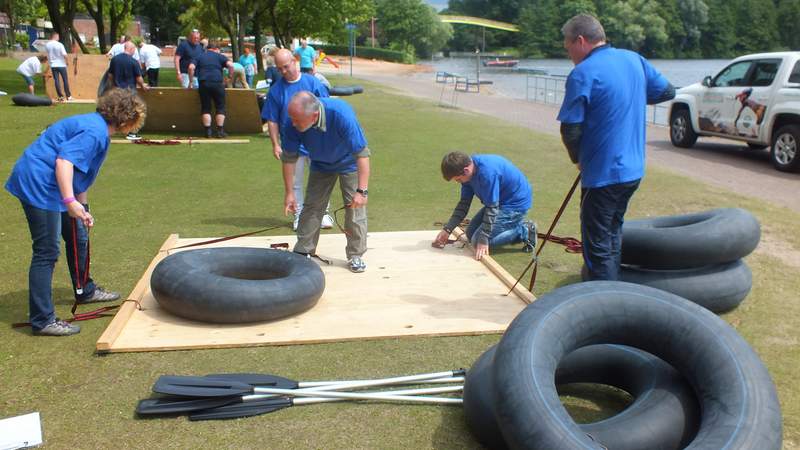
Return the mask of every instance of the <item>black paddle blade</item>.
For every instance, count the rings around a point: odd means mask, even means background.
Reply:
[[[139,401],[135,412],[140,415],[148,415],[177,414],[219,407],[225,405],[237,402],[241,402],[241,396],[234,397],[213,397],[209,398],[165,397],[144,399]]]
[[[253,390],[252,386],[248,384],[230,380],[225,380],[194,376],[162,376],[158,378],[153,387],[153,391],[157,393],[176,396],[193,397],[227,397],[251,394]]]
[[[266,374],[236,373],[229,374],[212,374],[204,376],[207,378],[218,379],[228,381],[233,381],[250,385],[256,387],[271,387],[285,389],[294,389],[298,388],[298,382],[290,379],[274,375]]]
[[[230,419],[249,417],[273,412],[293,405],[292,400],[288,398],[281,397],[251,401],[240,403],[225,405],[201,411],[192,412],[189,416],[190,421]]]

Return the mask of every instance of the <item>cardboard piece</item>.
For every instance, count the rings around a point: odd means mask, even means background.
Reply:
[[[137,285],[96,345],[97,352],[127,352],[297,344],[412,336],[441,336],[501,333],[534,296],[519,285],[511,295],[505,295],[515,279],[489,258],[483,263],[474,260],[472,249],[459,243],[439,250],[430,246],[437,231],[370,233],[365,257],[368,267],[366,273],[354,274],[347,269],[344,252],[345,238],[343,234],[322,234],[317,253],[332,261],[333,265],[320,265],[326,277],[326,290],[315,307],[301,314],[277,321],[248,324],[216,324],[197,322],[174,316],[161,309],[150,291],[149,278],[156,264],[176,247],[207,239],[180,239],[174,234],[166,241]],[[241,238],[212,245],[268,248],[271,243],[295,243],[295,236]]]

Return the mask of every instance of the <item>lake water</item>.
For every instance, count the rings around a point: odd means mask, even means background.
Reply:
[[[480,65],[480,81],[491,81],[493,91],[512,98],[550,103],[560,104],[563,96],[563,78],[575,67],[569,59],[521,59],[517,67],[521,69],[534,69],[546,72],[549,76],[532,75],[510,68],[488,68]],[[650,61],[674,86],[680,87],[699,82],[707,75],[714,75],[732,60],[726,59],[681,60],[663,60],[655,59]],[[477,76],[476,58],[461,58],[453,57],[423,61],[418,63],[432,67],[434,71],[444,71],[472,78]],[[647,119],[658,124],[666,124],[667,119],[668,103],[649,110]],[[431,74],[419,74],[420,77],[431,77]]]
[[[661,60],[655,59],[649,61],[676,87],[685,86],[701,81],[705,75],[713,75],[723,68],[730,60],[726,59],[682,60]],[[489,68],[480,66],[480,80],[491,80],[494,86],[494,90],[510,97],[525,99],[527,74],[508,68]],[[435,71],[445,71],[460,74],[472,78],[476,78],[476,58],[443,58],[420,62],[420,64],[431,66]],[[538,69],[543,70],[552,75],[566,76],[574,66],[572,62],[566,59],[522,59],[516,67],[524,69]]]

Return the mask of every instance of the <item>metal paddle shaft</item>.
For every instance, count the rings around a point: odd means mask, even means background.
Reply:
[[[258,393],[254,390],[263,388],[265,384],[254,385],[235,380],[193,376],[160,376],[153,387],[153,392],[162,394],[189,397],[214,397],[244,395]],[[394,384],[448,377],[462,376],[466,374],[464,369],[451,371],[389,378],[370,380],[360,380],[335,384],[337,390]],[[269,387],[289,390],[297,388],[297,382],[281,377],[275,377],[275,383]],[[330,385],[323,385],[309,389],[331,390]]]
[[[262,398],[258,395],[241,397],[242,402],[229,404],[191,413],[188,418],[193,421],[227,419],[248,417],[270,413],[287,407],[308,404],[343,401],[348,399],[342,398],[319,397],[289,398],[284,397],[276,398]],[[392,399],[387,401],[409,401],[406,399],[431,399],[421,403],[452,404],[462,404],[461,398],[425,397],[410,397],[415,394],[429,394],[447,392],[453,392],[457,389],[450,388],[446,392],[439,388],[429,388],[426,389],[398,390],[372,393],[376,395],[392,394]],[[464,386],[458,386],[457,390],[461,390]]]
[[[197,397],[167,396],[140,400],[135,411],[140,415],[165,414],[174,414],[201,410],[248,401],[262,400],[279,397],[279,394],[256,394],[258,395],[210,397]],[[311,387],[323,387],[327,390],[335,390],[343,382],[337,381],[329,382],[301,382],[296,384],[302,387],[307,384]],[[423,380],[418,383],[429,384],[464,383],[464,377],[449,377],[427,380]],[[228,374],[234,377],[241,376],[240,380],[248,378],[256,382],[264,382],[266,378],[258,380],[250,376],[254,374]],[[333,383],[320,385],[316,383]],[[405,382],[404,384],[410,384],[414,382]],[[415,393],[418,391],[412,390],[410,391]],[[357,381],[367,381],[365,380],[353,380]]]

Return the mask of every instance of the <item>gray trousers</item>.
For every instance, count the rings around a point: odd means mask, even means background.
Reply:
[[[294,248],[295,253],[315,254],[319,238],[321,222],[334,187],[338,178],[344,204],[350,204],[358,186],[358,173],[326,173],[310,170],[304,203],[301,211],[297,233],[298,240]],[[345,222],[344,227],[347,241],[346,254],[348,259],[354,256],[361,256],[367,251],[367,214],[366,207],[360,208],[345,208]]]

